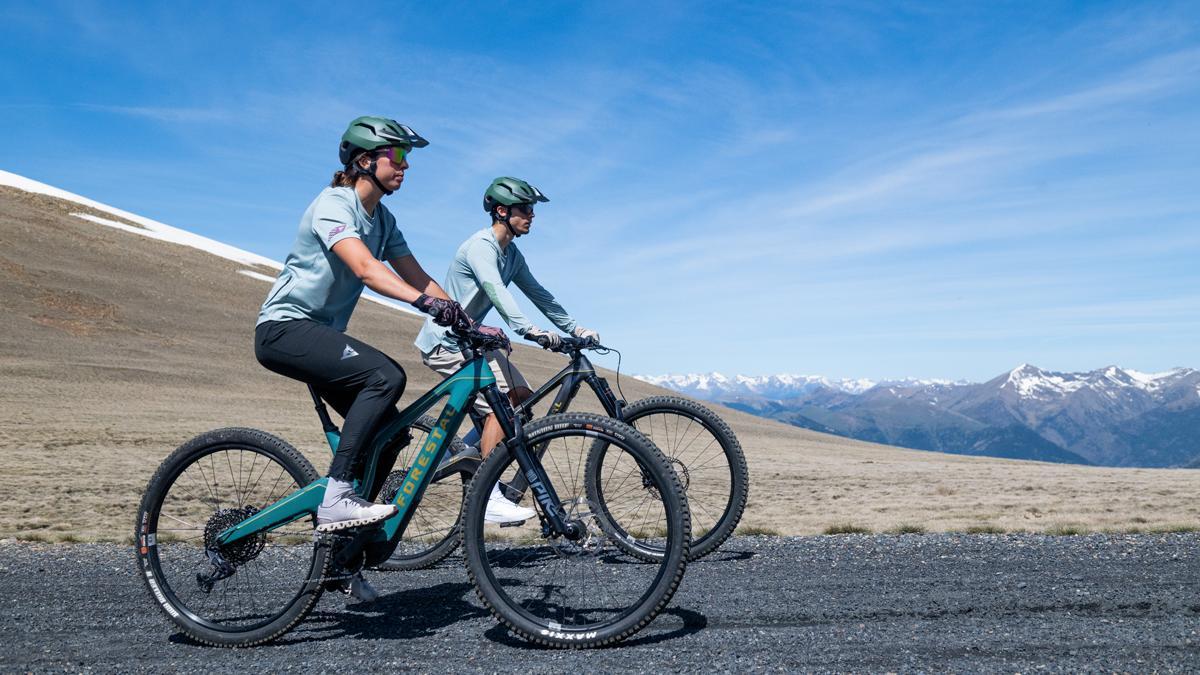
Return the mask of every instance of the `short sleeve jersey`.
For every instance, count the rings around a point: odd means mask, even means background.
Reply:
[[[332,250],[335,243],[348,238],[359,238],[377,260],[390,260],[412,254],[391,213],[380,203],[372,216],[367,214],[356,192],[351,187],[331,187],[323,190],[309,206],[301,219],[297,237],[281,271],[260,311],[257,322],[308,319],[344,331],[364,287],[363,283]]]

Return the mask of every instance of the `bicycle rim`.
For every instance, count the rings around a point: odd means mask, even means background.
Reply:
[[[690,558],[695,559],[712,551],[728,538],[738,523],[746,503],[748,475],[742,450],[731,430],[714,413],[690,401],[662,398],[642,400],[630,406],[624,420],[649,438],[668,460],[685,489],[692,518],[693,538]],[[641,556],[657,556],[662,552],[656,544],[631,537],[622,537],[629,544],[628,553]]]
[[[235,573],[223,579],[213,579],[215,567],[205,548],[215,546],[215,537],[219,532],[303,486],[313,477],[272,452],[248,443],[221,443],[183,456],[164,474],[157,477],[156,499],[143,510],[143,533],[153,537],[140,549],[153,595],[167,613],[186,629],[197,627],[202,630],[193,636],[209,642],[224,642],[220,635],[227,635],[233,642],[266,629],[300,605],[316,601],[309,598],[324,568],[325,556],[313,547],[313,518],[304,518],[219,549]]]
[[[469,566],[483,599],[506,624],[528,639],[558,647],[596,646],[625,638],[648,623],[668,601],[682,575],[686,559],[689,525],[683,492],[660,455],[629,427],[604,417],[572,414],[545,418],[526,427],[530,445],[546,443],[541,462],[559,499],[558,509],[566,519],[582,524],[586,533],[579,541],[544,536],[541,521],[535,517],[516,527],[502,527],[485,521],[486,497],[497,480],[510,483],[520,469],[506,448],[498,448],[475,476],[466,519]],[[654,523],[645,535],[659,542],[667,554],[651,563],[634,560],[623,554],[602,522],[603,518],[623,518],[631,531],[636,523]],[[608,446],[611,473],[593,482],[586,477],[587,458],[598,438]],[[603,516],[593,486],[602,486],[610,498]],[[648,499],[642,485],[645,480],[657,489],[657,499]],[[624,429],[626,435],[605,433],[612,424]],[[563,417],[587,422],[574,426],[562,424]],[[522,505],[533,506],[532,493],[521,499]]]

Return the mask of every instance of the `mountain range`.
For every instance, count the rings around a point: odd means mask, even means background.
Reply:
[[[1111,466],[1148,467],[1200,467],[1200,371],[1184,368],[1151,374],[1113,366],[1082,373],[1053,372],[1024,364],[983,383],[941,380],[838,380],[817,376],[780,375],[727,377],[719,373],[637,377],[645,381],[695,397],[810,429],[859,439],[911,448],[963,454]]]

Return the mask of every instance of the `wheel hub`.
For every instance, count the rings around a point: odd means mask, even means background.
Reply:
[[[564,521],[582,528],[580,535],[574,539],[563,537],[555,538],[552,545],[558,554],[563,557],[597,556],[604,550],[608,537],[600,527],[595,514],[596,506],[582,497],[563,504],[561,513]]]

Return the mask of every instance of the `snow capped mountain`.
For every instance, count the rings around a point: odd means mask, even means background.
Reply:
[[[833,379],[822,376],[785,374],[761,376],[736,375],[731,378],[716,371],[705,374],[666,375],[633,375],[637,379],[696,397],[710,400],[733,397],[759,397],[775,399],[790,399],[804,396],[820,390],[828,390],[855,395],[861,394],[880,385],[905,388],[933,385],[957,384],[947,380],[924,380],[912,379],[877,381],[866,379]]]
[[[782,400],[802,397],[822,389],[853,395],[860,395],[877,388],[888,391],[896,395],[916,389],[941,389],[967,386],[973,383],[959,380],[905,378],[896,380],[834,379],[823,376],[786,374],[759,376],[734,375],[730,377],[718,372],[703,374],[633,375],[637,379],[699,398],[714,400],[735,397],[759,397]],[[1084,373],[1067,373],[1043,370],[1030,364],[1022,364],[1008,373],[985,384],[998,383],[998,389],[1015,394],[1015,398],[1044,401],[1062,398],[1083,390],[1095,392],[1110,398],[1118,397],[1117,392],[1142,392],[1155,399],[1200,372],[1186,368],[1177,368],[1159,373],[1146,373],[1112,366]]]
[[[982,383],[911,379],[888,381],[836,380],[819,376],[781,375],[757,377],[727,377],[721,374],[636,376],[647,382],[799,426],[860,439],[928,450],[1117,466],[1181,466],[1200,461],[1200,371],[1183,367],[1152,374],[1114,366],[1078,373],[1049,371],[1024,363],[1013,370]]]
[[[749,395],[776,398],[790,398],[810,392],[819,387],[823,387],[856,393],[873,386],[874,382],[849,380],[833,381],[823,377],[785,374],[755,377],[736,375],[731,378],[717,372],[704,374],[668,375],[655,376],[635,375],[637,379],[702,398],[710,398],[732,395]]]
[[[1085,389],[1107,393],[1110,397],[1122,389],[1138,390],[1152,395],[1162,392],[1197,371],[1185,368],[1176,368],[1165,372],[1149,374],[1113,366],[1084,373],[1065,373],[1045,371],[1028,364],[1022,364],[1010,372],[1001,387],[1013,389],[1021,398],[1045,399],[1066,396]]]

